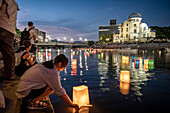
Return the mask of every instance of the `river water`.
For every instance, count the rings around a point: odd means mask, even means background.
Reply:
[[[144,53],[139,54],[134,52],[127,51],[122,53],[116,52],[112,49],[100,49],[96,50],[80,49],[73,50],[69,49],[60,50],[54,49],[37,49],[37,58],[39,62],[41,62],[53,59],[60,54],[64,54],[68,57],[69,61],[68,65],[64,71],[60,72],[61,80],[62,85],[71,99],[72,100],[74,86],[84,85],[88,86],[90,102],[93,106],[92,108],[83,108],[78,112],[83,113],[139,113],[144,113],[154,112],[169,113],[170,101],[170,53],[163,53],[159,51],[154,51],[151,53]],[[70,107],[58,97],[53,94],[50,97],[56,113],[73,113],[76,111]],[[143,59],[150,59],[149,64]],[[124,71],[129,72],[125,75]]]

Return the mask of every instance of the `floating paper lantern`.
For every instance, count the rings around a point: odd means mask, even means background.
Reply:
[[[139,65],[139,60],[135,60],[135,65]]]
[[[103,58],[103,53],[101,53],[101,58]]]
[[[128,64],[129,62],[129,57],[127,56],[122,56],[122,63]]]
[[[148,65],[149,59],[145,59],[144,61],[144,65]]]
[[[132,56],[132,62],[134,62],[135,56]]]
[[[75,55],[75,51],[73,51],[73,57]]]
[[[126,70],[122,71],[120,73],[120,80],[121,82],[130,83],[130,72]]]
[[[50,52],[48,52],[48,57],[50,57]]]
[[[43,52],[43,57],[45,57],[45,52]]]
[[[89,96],[88,87],[84,85],[80,85],[82,86],[77,86],[73,87],[73,103],[78,104],[80,107],[83,106],[89,105]]]
[[[129,94],[130,83],[126,83],[120,82],[120,92],[125,95]]]
[[[143,58],[143,63],[144,65],[144,60],[149,58]]]
[[[39,53],[38,51],[38,57],[42,56],[41,55],[40,51]]]
[[[153,66],[154,64],[154,60],[149,60],[148,64],[149,66]]]
[[[142,62],[142,57],[138,57],[139,63],[140,64],[142,64],[143,60]]]

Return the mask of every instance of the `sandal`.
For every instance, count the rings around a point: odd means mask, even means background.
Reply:
[[[31,110],[38,109],[46,109],[48,104],[46,103],[48,102],[43,101],[39,100],[41,101],[32,102],[31,101],[27,107],[29,109],[33,109]]]

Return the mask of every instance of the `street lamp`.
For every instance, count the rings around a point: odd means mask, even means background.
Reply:
[[[59,41],[60,41],[60,39],[56,39]]]
[[[73,41],[73,38],[69,39],[72,41]]]
[[[66,40],[66,37],[63,37],[64,40]]]
[[[87,39],[84,40],[87,41]]]
[[[82,37],[79,37],[79,40],[82,40]]]

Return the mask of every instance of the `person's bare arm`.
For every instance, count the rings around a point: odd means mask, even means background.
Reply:
[[[27,59],[28,63],[32,66],[34,65],[34,62],[30,59],[32,58],[29,53],[26,53],[23,57],[23,59]]]
[[[79,109],[79,106],[77,104],[73,104],[73,102],[72,102],[67,94],[63,94],[65,95],[60,96],[65,102],[74,108]]]

